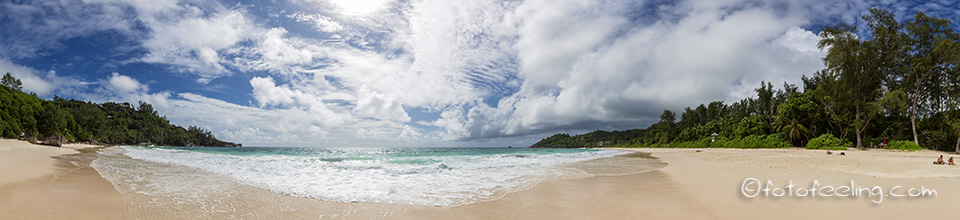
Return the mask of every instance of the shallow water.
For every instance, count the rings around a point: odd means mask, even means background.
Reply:
[[[236,209],[222,203],[235,195],[238,184],[264,189],[285,195],[339,202],[358,202],[451,207],[496,199],[508,193],[527,189],[542,181],[549,180],[587,177],[597,175],[621,175],[659,168],[663,165],[654,159],[643,158],[611,157],[628,152],[609,150],[574,149],[434,148],[188,148],[121,147],[101,150],[99,158],[90,164],[122,193],[148,198],[147,203],[195,204],[208,212],[228,212]]]

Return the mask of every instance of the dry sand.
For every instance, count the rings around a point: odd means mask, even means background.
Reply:
[[[0,200],[0,219],[133,219],[131,215],[123,209],[124,203],[121,196],[108,181],[100,177],[96,171],[88,166],[90,160],[99,146],[91,145],[71,144],[60,147],[34,145],[23,141],[0,139]]]
[[[942,152],[926,151],[920,152],[858,151],[846,151],[847,156],[827,155],[822,151],[795,149],[740,150],[732,149],[655,149],[625,149],[651,153],[669,166],[638,174],[618,175],[600,167],[632,166],[626,158],[611,158],[590,162],[591,173],[602,174],[591,178],[545,181],[528,190],[508,194],[500,199],[457,207],[429,207],[383,204],[329,202],[306,198],[296,198],[238,184],[228,186],[222,193],[195,197],[195,201],[176,201],[136,194],[122,193],[88,166],[96,154],[85,146],[70,145],[67,149],[34,145],[19,141],[0,139],[0,219],[333,219],[673,219],[686,218],[709,219],[814,219],[876,218],[880,219],[955,218],[949,212],[960,203],[960,167],[931,165],[932,161]],[[900,186],[894,193],[904,193],[911,187],[937,190],[937,196],[919,197],[900,197],[884,196],[881,203],[872,202],[880,197],[760,196],[752,198],[742,195],[741,186],[746,178],[773,182],[772,187],[782,187],[792,180],[796,188],[809,188],[814,180],[822,186],[840,186],[853,184],[865,188],[880,187],[886,195],[891,188]],[[148,164],[160,168],[163,164]]]
[[[9,139],[0,139],[0,166],[3,170],[3,175],[0,175],[0,185],[41,177],[57,171],[57,160],[51,157],[59,155],[77,153],[77,149],[96,147],[92,145],[68,145],[61,148],[55,147],[34,145],[24,141],[13,140]]]
[[[911,152],[895,152],[884,150],[859,150],[845,151],[846,155],[828,155],[822,150],[788,149],[754,149],[750,150],[730,149],[691,149],[640,149],[636,151],[651,153],[670,164],[659,171],[667,173],[681,190],[680,194],[689,195],[702,209],[689,210],[720,219],[954,219],[958,217],[951,211],[960,204],[960,166],[931,165],[933,161],[944,152],[931,151]],[[814,180],[820,184],[818,188],[825,186],[839,187],[853,185],[865,188],[879,187],[884,197],[854,196],[802,196],[796,195],[747,197],[743,195],[742,185],[747,178],[755,178],[765,185],[771,180],[774,188],[783,188],[792,180],[796,185],[793,191],[812,188]],[[906,194],[909,188],[922,188],[936,190],[936,196],[916,197],[895,197],[890,194]],[[828,195],[838,194],[823,190]],[[944,155],[945,159],[957,155]]]

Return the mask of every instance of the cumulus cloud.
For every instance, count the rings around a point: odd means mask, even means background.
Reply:
[[[359,113],[360,116],[405,122],[409,122],[411,120],[406,111],[402,108],[403,104],[396,99],[385,94],[375,92],[364,86],[358,91],[359,95],[354,111]]]
[[[147,86],[128,76],[124,75],[115,72],[102,83],[104,87],[118,94],[126,94],[140,92],[145,92],[148,90]]]
[[[16,64],[7,59],[0,58],[0,74],[10,73],[14,77],[21,81],[24,92],[35,93],[42,97],[50,96],[55,94],[66,95],[73,95],[77,94],[78,90],[92,83],[82,81],[82,80],[67,76],[59,76],[56,71],[51,70],[46,72],[45,74],[32,68]]]
[[[230,73],[224,65],[226,61],[222,53],[228,53],[227,49],[233,48],[241,41],[250,40],[249,35],[254,32],[249,21],[238,11],[225,11],[206,18],[197,17],[184,19],[175,23],[153,25],[152,36],[142,44],[150,51],[142,58],[143,62],[172,64],[183,71],[198,74],[198,82],[206,83],[213,79]]]
[[[892,1],[709,0],[665,1],[526,0],[522,1],[477,0],[473,1],[412,0],[295,0],[288,4],[227,5],[214,1],[176,0],[67,0],[48,3],[0,3],[1,26],[7,30],[0,35],[0,65],[24,80],[24,87],[39,94],[53,94],[63,87],[82,87],[87,84],[50,70],[44,73],[2,59],[40,56],[63,40],[112,29],[138,43],[133,50],[143,50],[125,62],[162,66],[203,85],[221,77],[237,77],[249,84],[249,107],[190,92],[154,91],[131,76],[114,73],[100,80],[95,97],[111,101],[150,100],[175,123],[207,127],[225,139],[256,143],[285,143],[341,145],[379,145],[374,140],[429,142],[439,139],[485,141],[509,138],[536,140],[525,135],[567,131],[642,127],[656,120],[661,111],[717,100],[732,102],[752,95],[761,81],[799,83],[800,76],[823,68],[816,43],[820,38],[809,28],[838,21],[861,24],[857,19],[871,7],[891,8],[902,18],[920,10],[951,11],[950,4],[935,2],[926,4]],[[27,37],[15,37],[12,33],[23,31]]]
[[[496,109],[481,103],[471,107],[463,114],[445,112],[435,124],[446,127],[448,139],[469,139],[528,134],[561,129],[594,127],[601,124],[635,127],[651,122],[664,109],[676,109],[713,100],[736,101],[749,95],[749,91],[765,81],[798,83],[800,76],[821,69],[821,52],[804,45],[814,45],[818,39],[815,34],[798,27],[806,22],[802,13],[789,11],[777,14],[770,6],[747,7],[732,11],[727,7],[730,2],[686,2],[665,10],[680,19],[675,21],[661,20],[645,26],[633,25],[620,4],[591,1],[526,1],[513,12],[518,30],[519,39],[515,46],[519,62],[519,74],[524,81],[518,93],[500,100]]]

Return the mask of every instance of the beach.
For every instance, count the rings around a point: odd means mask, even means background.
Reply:
[[[827,155],[823,150],[786,149],[621,149],[643,153],[604,158],[564,165],[587,171],[593,177],[548,180],[524,190],[506,194],[489,200],[458,206],[447,207],[357,202],[335,202],[291,196],[232,182],[229,177],[201,172],[177,166],[145,161],[139,164],[157,172],[184,172],[185,178],[225,182],[215,187],[199,185],[177,189],[178,197],[134,193],[103,178],[90,164],[97,157],[98,146],[70,145],[61,148],[36,145],[14,140],[0,140],[0,169],[4,174],[0,183],[0,219],[342,219],[675,219],[679,218],[750,219],[762,218],[799,219],[821,218],[828,219],[861,218],[897,219],[908,218],[951,218],[950,209],[960,203],[960,167],[932,165],[932,161],[943,152],[894,152],[883,150],[849,150],[843,155]],[[658,168],[637,173],[620,173],[618,166],[652,166]],[[911,187],[935,190],[937,195],[899,197],[894,195],[909,195]],[[868,189],[856,197],[836,190],[850,185]],[[773,189],[786,187],[792,180],[791,195],[786,190],[757,191],[755,186],[766,186],[769,180]],[[869,194],[878,188],[885,196]],[[653,156],[659,160],[631,158]],[[818,189],[817,196],[810,192],[810,188]]]
[[[88,166],[90,158],[96,154],[95,150],[104,146],[72,144],[57,147],[31,144],[24,141],[5,139],[0,139],[0,199],[0,219],[130,219],[134,217],[124,210],[125,204],[120,194],[93,169]]]

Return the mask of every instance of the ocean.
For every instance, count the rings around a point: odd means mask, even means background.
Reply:
[[[276,147],[214,148],[158,147],[122,146],[103,150],[90,165],[120,191],[156,197],[168,197],[177,202],[189,202],[196,194],[231,193],[223,190],[227,184],[242,184],[289,196],[310,198],[339,202],[357,202],[452,207],[496,199],[508,193],[527,189],[542,181],[593,176],[588,170],[569,165],[629,153],[625,151],[593,149],[476,148],[298,148]]]

